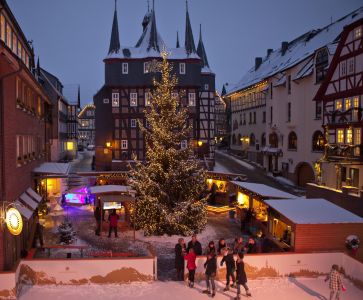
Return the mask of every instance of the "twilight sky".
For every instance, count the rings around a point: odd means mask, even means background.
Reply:
[[[279,48],[282,41],[290,41],[309,30],[322,27],[356,9],[363,5],[362,0],[195,0],[189,0],[189,10],[196,44],[199,38],[199,23],[203,25],[203,38],[211,68],[216,74],[216,87],[220,92],[223,82],[236,83],[253,64],[255,56],[265,56],[267,48]],[[35,53],[40,56],[41,66],[58,77],[64,84],[77,83],[81,85],[81,95],[82,105],[91,102],[95,93],[101,88],[104,82],[103,59],[108,51],[115,0],[7,0],[9,5],[28,39],[34,41]],[[175,47],[177,30],[179,30],[180,41],[184,45],[185,19],[185,0],[155,0],[155,7],[158,29],[163,39],[169,47]],[[121,46],[134,46],[142,32],[141,22],[147,10],[147,0],[118,0],[118,15]]]

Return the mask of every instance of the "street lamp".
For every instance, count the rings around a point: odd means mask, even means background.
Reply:
[[[20,235],[22,231],[23,227],[23,221],[21,215],[16,207],[14,203],[7,202],[3,202],[3,204],[1,208],[0,209],[0,222],[1,226],[4,224],[6,224],[9,231],[12,235]]]

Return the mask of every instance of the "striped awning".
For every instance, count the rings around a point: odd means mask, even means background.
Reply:
[[[36,202],[40,203],[42,199],[42,197],[33,190],[34,189],[28,188],[26,191],[26,193],[30,195]]]
[[[23,205],[22,204],[19,200],[18,200],[14,202],[16,208],[24,218],[28,220],[32,217],[33,213],[33,211],[32,211]]]
[[[27,193],[23,193],[19,198],[21,201],[22,202],[31,208],[33,211],[38,207],[39,203],[32,199]]]

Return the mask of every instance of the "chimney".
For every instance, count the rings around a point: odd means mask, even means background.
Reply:
[[[284,56],[288,48],[289,43],[285,41],[281,43],[281,50],[282,56]]]
[[[259,68],[262,63],[262,57],[256,57],[255,60],[255,71]]]
[[[273,49],[267,49],[267,57],[271,56],[270,55],[273,51]]]

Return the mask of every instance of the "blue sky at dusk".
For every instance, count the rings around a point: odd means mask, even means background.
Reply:
[[[236,83],[253,64],[255,56],[265,56],[267,48],[279,48],[282,41],[289,41],[311,29],[322,27],[363,5],[362,0],[307,0],[301,1],[284,0],[189,0],[189,10],[196,44],[199,38],[199,23],[203,28],[203,38],[211,68],[216,73],[217,89],[220,90],[224,82]],[[94,94],[102,87],[104,80],[103,58],[106,56],[109,44],[114,6],[114,0],[7,0],[9,5],[28,39],[34,41],[35,53],[40,56],[41,66],[55,75],[64,83],[77,83],[81,85],[81,96],[83,104],[91,102]],[[169,47],[175,47],[177,30],[179,31],[180,41],[184,45],[185,19],[185,0],[155,0],[155,7],[158,29],[163,39]],[[118,15],[121,46],[134,46],[142,32],[141,22],[147,10],[147,0],[118,0]]]

